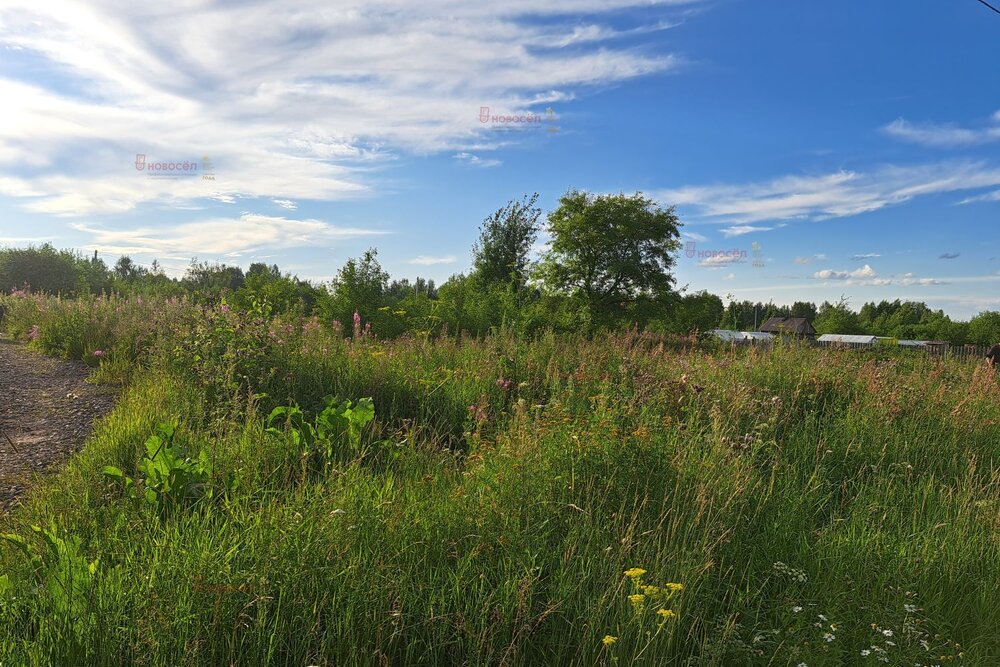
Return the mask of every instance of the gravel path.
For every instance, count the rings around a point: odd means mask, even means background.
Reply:
[[[31,482],[34,475],[62,464],[72,452],[77,451],[91,433],[94,420],[104,415],[113,407],[116,395],[112,389],[85,383],[90,370],[85,364],[46,357],[8,340],[0,339],[0,511],[6,510]]]

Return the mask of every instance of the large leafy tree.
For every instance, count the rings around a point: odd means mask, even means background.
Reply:
[[[679,221],[672,208],[663,209],[641,194],[593,195],[578,191],[570,191],[561,198],[559,207],[548,215],[548,230],[552,237],[550,248],[540,263],[538,276],[549,290],[567,295],[583,304],[593,325],[608,325],[623,321],[644,322],[674,296],[673,255],[679,248]]]
[[[536,207],[538,193],[523,197],[520,201],[512,200],[485,219],[480,230],[480,238],[473,248],[473,260],[476,276],[483,285],[510,285],[517,291],[523,289],[528,277],[529,252],[536,239],[540,226],[541,209]]]

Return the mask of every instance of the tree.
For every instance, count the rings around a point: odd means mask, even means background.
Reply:
[[[814,323],[814,327],[819,334],[861,334],[865,333],[861,325],[858,315],[849,308],[848,301],[842,297],[836,304],[825,302],[821,305]]]
[[[37,247],[32,246],[24,249],[8,249],[0,250],[0,289],[5,292],[15,288],[22,289],[27,287],[35,291],[56,294],[73,294],[78,286],[78,256],[69,251],[57,251],[50,243]]]
[[[500,284],[512,286],[515,291],[523,290],[528,278],[529,252],[537,237],[541,210],[535,206],[538,198],[538,193],[529,196],[525,195],[521,201],[512,200],[485,219],[480,229],[480,238],[473,248],[473,262],[476,275],[486,285]]]
[[[113,274],[120,280],[127,282],[132,282],[137,280],[145,274],[144,268],[138,265],[127,255],[122,255],[116,263],[113,270]]]
[[[970,343],[977,345],[989,346],[1000,342],[1000,312],[994,311],[984,311],[973,317],[968,324],[968,339]]]
[[[663,306],[673,295],[674,278],[671,272],[675,259],[673,255],[680,247],[679,221],[672,208],[662,209],[640,193],[633,195],[594,195],[572,190],[561,198],[560,206],[548,216],[552,244],[540,263],[537,275],[548,289],[579,301],[586,310],[593,325],[607,325],[629,319],[641,323],[649,319],[656,305]]]

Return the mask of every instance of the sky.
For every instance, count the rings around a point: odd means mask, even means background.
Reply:
[[[854,307],[884,299],[920,300],[961,320],[1000,305],[1000,18],[977,0],[800,2],[765,0],[511,0],[489,3],[454,0],[280,0],[151,2],[0,1],[0,245],[49,244],[98,254],[110,264],[122,253],[147,266],[155,259],[172,275],[181,275],[192,259],[244,266],[263,261],[315,282],[331,279],[346,260],[376,246],[381,264],[395,277],[444,279],[468,271],[481,220],[511,199],[536,191],[545,213],[571,188],[596,193],[641,192],[664,207],[674,206],[683,224],[683,244],[675,270],[679,288],[767,302],[846,300]]]

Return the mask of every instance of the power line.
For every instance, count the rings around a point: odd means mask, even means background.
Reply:
[[[985,0],[976,0],[994,12],[998,14],[1000,14],[1000,9],[992,5],[988,2]]]

